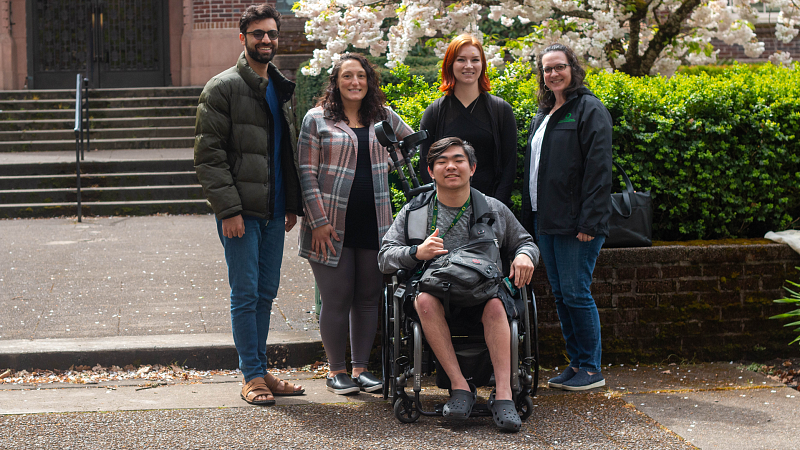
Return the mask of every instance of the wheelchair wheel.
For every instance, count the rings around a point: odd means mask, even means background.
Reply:
[[[523,400],[519,406],[518,404],[518,411],[522,421],[526,420],[531,416],[533,408],[533,402],[531,396],[525,396]]]
[[[403,423],[412,423],[417,421],[421,414],[419,410],[415,406],[413,401],[409,399],[405,399],[398,397],[394,404],[394,414],[399,421]]]

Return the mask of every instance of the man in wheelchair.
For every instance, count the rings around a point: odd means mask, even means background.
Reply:
[[[392,273],[400,269],[422,270],[423,264],[467,243],[470,238],[470,229],[476,221],[473,208],[476,202],[472,197],[484,197],[493,220],[491,224],[504,266],[503,271],[518,289],[526,286],[530,281],[539,257],[539,252],[531,237],[504,204],[494,198],[483,195],[470,187],[470,179],[476,168],[475,152],[472,146],[456,137],[448,137],[435,142],[430,148],[427,158],[428,171],[435,183],[435,190],[419,196],[403,207],[383,239],[378,259],[382,273]],[[443,416],[461,420],[469,417],[476,400],[475,388],[463,376],[454,350],[447,318],[456,313],[460,319],[480,321],[494,370],[496,385],[495,397],[488,402],[495,422],[500,428],[517,432],[522,424],[511,397],[511,361],[509,317],[514,307],[510,296],[504,294],[477,305],[458,308],[456,299],[441,299],[421,290],[413,302],[427,341],[451,383],[451,396],[443,410]]]

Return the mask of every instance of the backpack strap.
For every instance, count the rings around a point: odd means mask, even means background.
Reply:
[[[492,212],[488,205],[488,203],[484,194],[472,187],[471,188],[471,194],[475,223],[481,221],[491,226],[494,222],[494,217],[492,217]]]
[[[427,208],[436,191],[432,190],[421,194],[415,197],[410,201],[408,209],[406,211],[405,232],[405,241],[410,245],[421,244],[427,236]]]

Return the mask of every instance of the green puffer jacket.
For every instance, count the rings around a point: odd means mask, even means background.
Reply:
[[[199,182],[217,218],[223,219],[243,214],[264,219],[272,219],[274,204],[273,122],[265,97],[268,81],[255,73],[249,65],[243,51],[238,60],[237,65],[213,77],[206,85],[200,97],[197,109],[194,154],[194,163]],[[303,215],[298,172],[294,160],[297,137],[296,123],[292,102],[295,84],[286,79],[271,62],[268,67],[270,77],[276,84],[276,90],[283,112],[283,134],[281,154],[283,180],[287,212]]]

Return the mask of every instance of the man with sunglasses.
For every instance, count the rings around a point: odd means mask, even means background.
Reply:
[[[304,388],[276,378],[267,371],[266,345],[272,305],[278,290],[285,234],[294,226],[302,209],[298,172],[294,160],[297,136],[292,101],[295,84],[284,77],[271,61],[278,48],[280,13],[267,3],[248,7],[241,16],[239,38],[244,49],[236,65],[212,78],[206,85],[200,97],[197,112],[194,160],[197,176],[216,217],[217,230],[224,249],[231,292],[230,298],[232,331],[244,379],[241,397],[250,404],[273,405],[277,395],[301,395]]]

